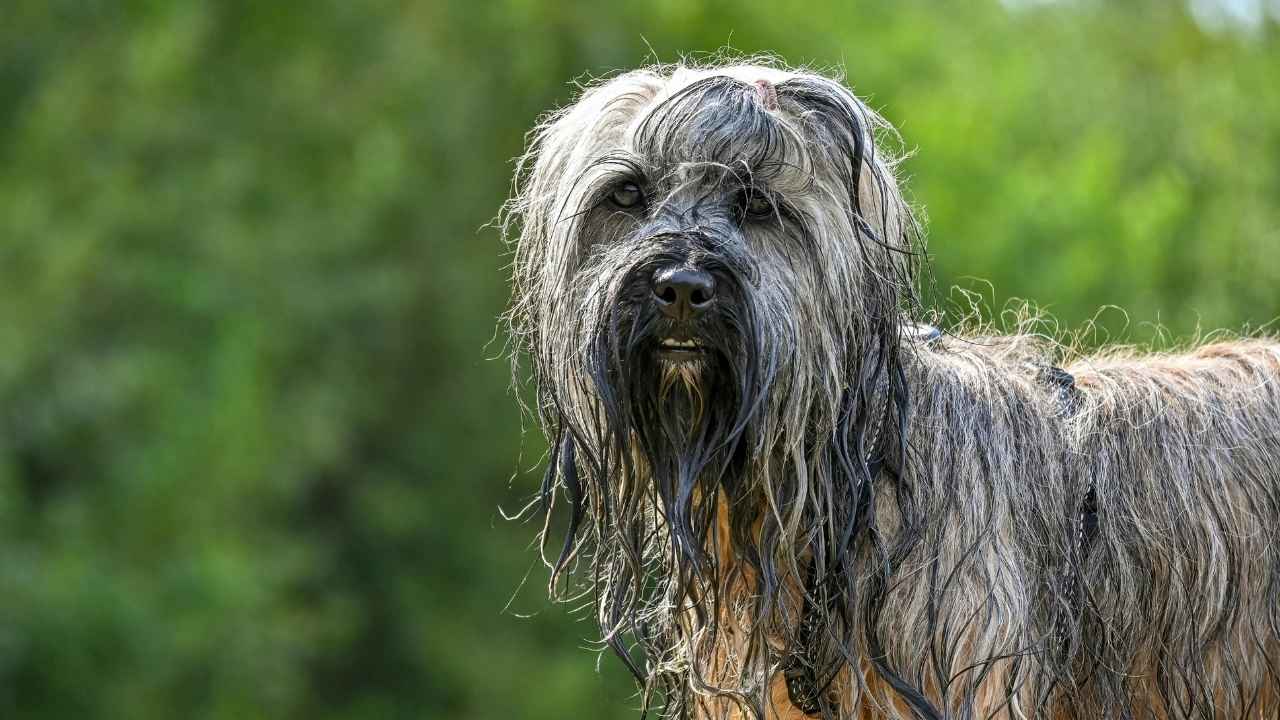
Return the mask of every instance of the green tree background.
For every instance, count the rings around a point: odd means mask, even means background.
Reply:
[[[507,194],[512,159],[538,114],[572,98],[572,79],[727,46],[823,67],[843,65],[854,88],[898,126],[916,155],[905,164],[913,196],[929,213],[938,302],[954,282],[978,289],[997,310],[1012,296],[1038,300],[1068,329],[1114,304],[1129,312],[1097,315],[1111,337],[1148,341],[1158,320],[1173,334],[1265,323],[1280,314],[1280,8],[1266,0],[1164,1],[791,2],[656,0],[641,4],[518,0],[321,2],[9,0],[0,9],[0,718],[631,718],[636,701],[615,662],[595,672],[588,625],[545,601],[530,526],[501,519],[533,493],[544,443],[531,427],[523,436],[495,321],[506,301],[506,253],[496,231],[484,228]]]

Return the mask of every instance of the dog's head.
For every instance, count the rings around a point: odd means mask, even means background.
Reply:
[[[554,567],[558,576],[586,541],[603,632],[620,649],[622,633],[634,633],[649,652],[650,667],[660,667],[680,634],[673,607],[692,606],[702,613],[724,579],[725,552],[750,569],[751,582],[776,589],[801,560],[843,564],[857,512],[873,432],[891,400],[899,318],[910,288],[917,227],[893,177],[893,160],[875,144],[889,128],[842,84],[825,76],[741,64],[707,68],[663,67],[632,72],[596,85],[536,128],[518,171],[507,227],[517,231],[510,325],[518,350],[531,356],[541,416],[554,448],[543,492],[548,507],[559,490],[569,496],[571,528]],[[710,531],[718,516],[727,517],[733,540]],[[813,519],[822,515],[840,528],[830,532]],[[748,614],[768,616],[768,606]]]

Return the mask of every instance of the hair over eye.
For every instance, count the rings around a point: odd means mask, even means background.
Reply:
[[[608,197],[611,203],[620,208],[629,209],[639,206],[643,203],[644,199],[643,193],[637,184],[633,181],[627,181],[619,182],[611,191]]]
[[[739,206],[744,217],[752,219],[761,219],[770,217],[775,214],[774,204],[770,196],[765,191],[748,189],[743,191],[739,201]]]

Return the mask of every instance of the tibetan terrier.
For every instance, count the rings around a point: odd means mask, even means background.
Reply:
[[[1280,714],[1280,343],[1260,337],[1199,345],[1181,354],[1139,354],[1121,349],[1081,356],[1033,332],[942,334],[924,324],[915,291],[923,248],[919,224],[897,186],[893,130],[835,78],[764,64],[649,67],[597,83],[539,124],[519,165],[503,224],[514,245],[514,294],[508,317],[518,367],[532,370],[538,417],[552,447],[540,497],[547,519],[542,536],[554,594],[593,608],[602,639],[636,675],[649,710],[670,718],[1257,718]]]

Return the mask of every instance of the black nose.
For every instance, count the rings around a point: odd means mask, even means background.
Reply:
[[[653,291],[656,303],[666,316],[678,320],[690,320],[700,315],[711,305],[715,295],[715,281],[712,275],[695,267],[681,266],[661,268],[654,275]]]

